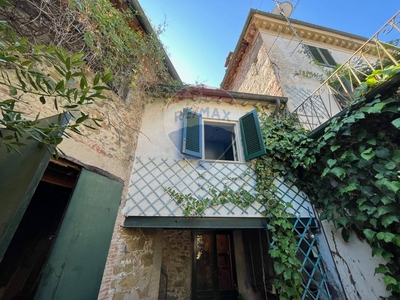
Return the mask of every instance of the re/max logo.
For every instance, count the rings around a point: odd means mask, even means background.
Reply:
[[[197,107],[194,111],[201,114],[203,117],[224,120],[229,120],[229,116],[231,112],[228,112],[224,110],[220,110],[216,108],[213,109],[209,107],[201,108]],[[182,114],[184,113],[181,111],[176,111],[174,114],[174,120],[175,122],[182,121],[183,117]],[[210,117],[210,112],[212,109],[212,113]]]

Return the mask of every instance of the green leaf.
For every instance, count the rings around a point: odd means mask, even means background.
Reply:
[[[351,191],[357,190],[357,187],[355,183],[351,183],[351,184],[346,186],[342,188],[340,188],[340,192],[341,194],[350,192]]]
[[[379,240],[383,240],[388,243],[390,243],[394,238],[395,240],[395,235],[393,233],[387,232],[379,232],[376,236]]]
[[[62,91],[64,88],[64,80],[62,80],[58,82],[55,88],[55,90],[60,91]]]
[[[0,6],[11,6],[13,5],[8,2],[9,1],[4,0],[0,0]]]
[[[11,86],[10,85],[9,90],[10,95],[14,96],[17,95],[17,89],[15,87]]]
[[[336,167],[332,169],[328,172],[334,174],[336,176],[341,179],[342,179],[346,176],[346,172],[345,169],[338,167]]]
[[[375,269],[375,274],[385,274],[387,271],[387,267],[385,265],[381,264],[378,265],[380,266]],[[380,248],[376,248],[373,250],[377,249],[382,250],[382,252],[378,254],[378,253],[376,254],[377,256],[381,256],[381,255],[383,251],[384,250]],[[374,256],[375,255],[374,252],[372,255]]]
[[[387,169],[384,165],[380,164],[374,164],[373,167],[373,169],[379,173],[384,174],[386,173]]]
[[[66,60],[65,65],[67,70],[70,70],[71,66],[71,60],[69,56]]]
[[[363,232],[367,239],[371,241],[373,240],[376,233],[370,229],[364,229],[364,231]]]
[[[42,104],[45,104],[46,102],[45,97],[44,96],[40,96],[40,98],[39,99]]]
[[[381,202],[385,205],[386,205],[395,201],[395,199],[393,198],[391,198],[387,195],[381,198]]]
[[[358,111],[354,114],[354,118],[357,119],[364,119],[365,117],[364,113],[360,111]]]
[[[383,102],[378,102],[380,103],[377,103],[371,107],[363,107],[359,110],[370,114],[374,114],[381,113],[382,108],[387,104]]]
[[[387,275],[384,277],[384,281],[386,286],[391,285],[397,285],[397,281],[394,277]]]
[[[384,249],[382,248],[377,247],[379,248],[374,248],[372,251],[372,256],[381,256],[384,251]],[[386,272],[386,267],[384,269]],[[376,271],[375,271],[377,273],[381,273]]]
[[[101,76],[100,72],[97,72],[94,78],[93,83],[95,85],[97,85],[99,83],[100,77]]]
[[[336,164],[337,160],[335,159],[328,159],[327,163],[330,168],[335,164]]]
[[[390,157],[390,151],[386,148],[380,148],[382,149],[377,149],[375,152],[377,157],[378,156],[380,158],[389,159]]]
[[[278,261],[275,261],[274,264],[274,269],[277,275],[281,274],[283,273],[285,269],[285,265]]]
[[[368,161],[369,160],[375,156],[375,153],[372,148],[368,148],[368,149],[364,151],[361,153],[361,157]]]
[[[333,145],[335,146],[331,146],[330,149],[332,152],[333,152],[340,148],[342,146],[338,145]]]
[[[110,71],[106,71],[102,79],[102,80],[104,83],[108,83],[112,81],[112,73]]]
[[[398,163],[400,163],[400,150],[396,150],[393,152],[392,161],[397,164]]]
[[[385,167],[390,170],[392,170],[396,168],[396,164],[393,162],[389,162],[385,164]]]
[[[71,59],[72,62],[75,62],[83,58],[84,54],[83,52],[79,52],[81,53],[77,53],[72,56]]]
[[[392,211],[393,210],[393,206],[379,206],[377,209],[377,213],[376,211],[375,217],[379,218],[379,217],[388,213]]]
[[[382,219],[382,225],[386,228],[394,222],[399,222],[399,216],[395,215],[385,215]]]
[[[398,118],[394,120],[390,123],[393,125],[397,128],[400,129],[400,118]]]
[[[345,242],[348,242],[350,237],[350,232],[345,228],[343,228],[341,232],[342,237]]]
[[[386,251],[384,251],[382,255],[382,257],[386,260],[388,260],[394,257],[394,254],[390,252]]]
[[[387,188],[395,193],[400,189],[400,181],[385,181],[384,184]]]
[[[82,77],[80,81],[80,88],[83,89],[87,86],[87,82],[85,77]]]

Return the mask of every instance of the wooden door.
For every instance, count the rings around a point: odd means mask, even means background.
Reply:
[[[236,275],[234,265],[233,240],[231,232],[215,232],[210,231],[206,232],[194,232],[194,259],[193,294],[193,299],[221,299],[237,299],[237,292],[235,288],[236,284]]]

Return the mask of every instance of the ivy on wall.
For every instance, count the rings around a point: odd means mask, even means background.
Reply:
[[[203,215],[206,209],[212,206],[217,206],[222,204],[231,203],[241,207],[248,207],[251,203],[256,202],[262,204],[265,208],[263,214],[268,220],[268,229],[271,239],[269,254],[274,262],[275,277],[273,283],[281,300],[290,299],[300,299],[303,292],[301,270],[301,262],[296,258],[297,246],[297,241],[293,231],[293,225],[290,220],[296,219],[293,213],[288,212],[288,208],[293,208],[290,203],[284,202],[279,196],[279,192],[277,188],[274,184],[274,178],[270,167],[268,158],[265,156],[256,160],[254,165],[258,180],[257,179],[256,193],[252,194],[243,189],[236,191],[226,188],[222,192],[212,188],[210,192],[213,196],[200,199],[191,194],[182,194],[171,187],[164,188],[173,199],[184,208],[184,216],[196,216]]]
[[[374,272],[383,274],[387,289],[392,292],[393,299],[399,299],[400,295],[400,156],[400,96],[398,91],[384,96],[377,94],[372,100],[368,96],[371,89],[400,72],[400,67],[389,67],[384,70],[377,70],[357,89],[356,98],[344,116],[333,119],[318,139],[311,139],[303,129],[299,128],[294,120],[265,118],[263,122],[264,134],[267,139],[266,145],[267,153],[265,160],[272,176],[280,175],[296,182],[296,185],[307,193],[321,213],[319,218],[333,222],[345,241],[349,240],[351,230],[355,231],[360,238],[366,238],[372,248],[372,255],[383,257],[388,262],[379,266]]]

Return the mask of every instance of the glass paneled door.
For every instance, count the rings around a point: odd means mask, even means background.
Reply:
[[[193,299],[237,299],[237,291],[235,290],[236,280],[236,276],[234,266],[233,241],[231,232],[222,231],[218,232],[207,231],[209,232],[194,232],[194,258]]]

